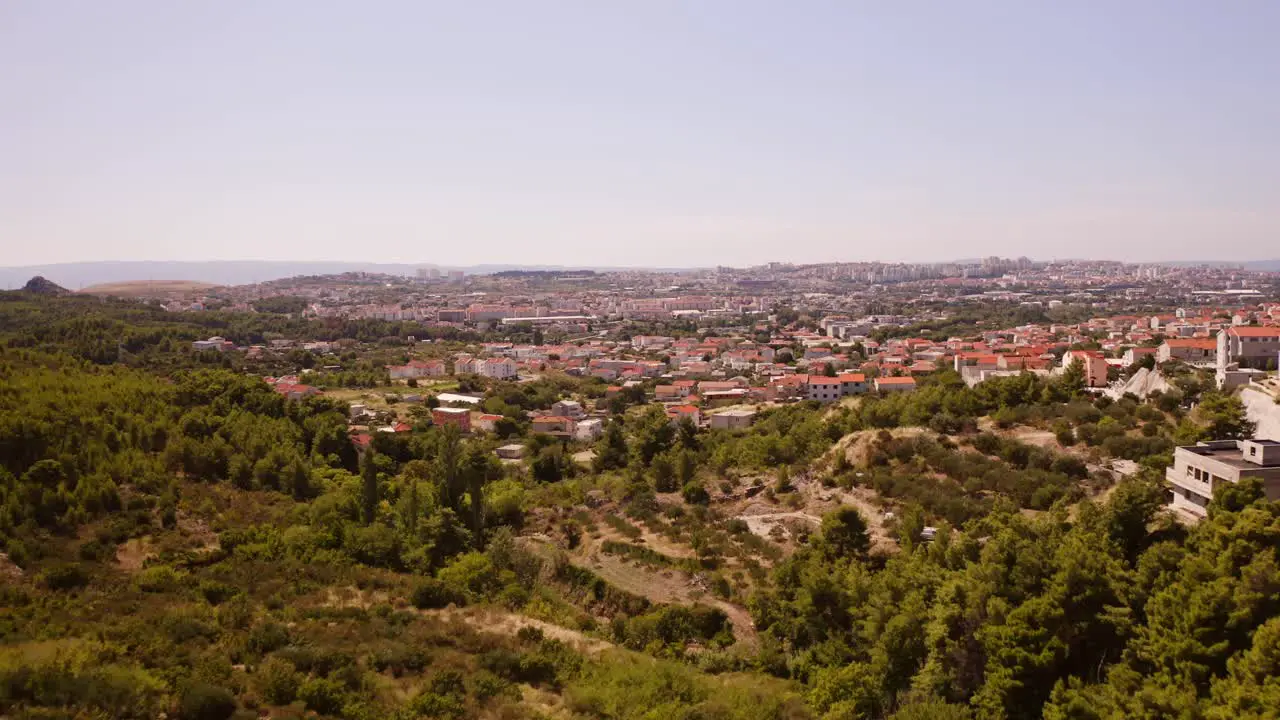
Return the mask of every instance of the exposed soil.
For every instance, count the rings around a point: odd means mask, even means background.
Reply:
[[[116,556],[116,562],[119,568],[130,573],[135,573],[141,570],[148,558],[155,556],[154,548],[150,537],[129,539],[117,547]]]
[[[546,637],[558,640],[590,654],[598,654],[617,647],[609,642],[588,636],[583,633],[540,620],[517,614],[489,608],[457,608],[452,606],[448,608],[418,611],[425,615],[460,621],[480,631],[510,636],[515,636],[521,628],[530,627],[539,629]]]
[[[24,577],[24,573],[22,569],[12,562],[6,553],[0,551],[0,580],[7,582],[18,582]]]

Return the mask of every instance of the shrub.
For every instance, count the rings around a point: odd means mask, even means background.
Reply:
[[[187,686],[181,695],[178,716],[184,720],[226,720],[234,714],[237,706],[235,697],[228,689],[197,681]]]
[[[389,672],[395,677],[399,677],[407,673],[416,673],[426,667],[431,662],[429,657],[421,648],[405,645],[393,645],[376,650],[369,658],[369,666],[379,672]]]
[[[687,503],[698,505],[704,505],[709,504],[710,500],[709,494],[703,486],[696,482],[691,482],[682,488],[682,496]]]
[[[399,539],[394,530],[384,525],[373,525],[368,527],[354,528],[347,535],[345,542],[345,549],[350,556],[359,562],[376,567],[398,568],[401,564]]]
[[[59,564],[44,571],[41,576],[42,584],[51,590],[62,591],[77,589],[86,585],[89,579],[88,575],[81,566],[74,564]]]
[[[411,595],[411,602],[417,609],[426,609],[443,608],[452,603],[464,603],[464,598],[453,590],[450,586],[440,580],[433,578],[424,578],[414,588]]]
[[[211,605],[217,606],[238,594],[239,590],[231,585],[215,580],[203,580],[199,585],[198,590],[202,597]]]
[[[287,628],[279,623],[269,620],[255,626],[250,632],[247,643],[248,650],[256,654],[265,654],[287,646],[290,642],[290,637]]]
[[[335,680],[322,678],[311,678],[302,683],[296,696],[305,703],[307,709],[314,711],[322,715],[334,715],[340,712],[344,703],[344,688],[341,683]]]
[[[287,661],[276,657],[270,657],[259,666],[254,674],[255,687],[266,701],[275,705],[286,705],[293,702],[297,697],[300,682],[300,678],[293,665]]]
[[[164,565],[156,565],[142,570],[135,578],[135,582],[140,590],[151,593],[158,593],[171,591],[179,585],[182,579],[182,575],[170,566]]]

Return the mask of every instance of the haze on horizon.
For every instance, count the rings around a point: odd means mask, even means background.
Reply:
[[[336,260],[470,265],[486,263],[689,267],[774,261],[938,261],[987,255],[1145,260],[1257,260],[1280,255],[1280,93],[1275,92],[1280,4],[1137,0],[1121,3],[744,1],[548,2],[201,2],[44,0],[0,5],[0,266],[96,260]]]

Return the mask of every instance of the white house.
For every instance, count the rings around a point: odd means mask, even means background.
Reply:
[[[474,372],[482,376],[497,379],[503,379],[516,377],[518,367],[515,361],[506,357],[495,357],[475,362]]]
[[[598,418],[589,418],[578,422],[574,431],[574,436],[576,440],[591,442],[599,438],[603,433],[603,421]]]

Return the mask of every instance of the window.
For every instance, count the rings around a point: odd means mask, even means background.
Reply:
[[[1251,456],[1255,456],[1257,452],[1257,448],[1252,446],[1250,448],[1250,454]]]

